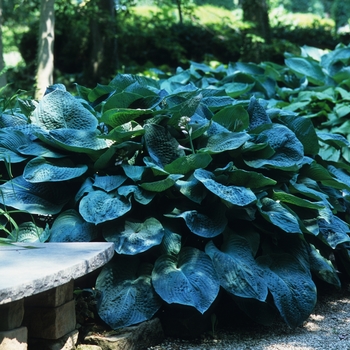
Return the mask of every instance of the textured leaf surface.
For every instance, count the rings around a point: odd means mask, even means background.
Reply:
[[[147,124],[144,126],[145,132],[144,136],[147,149],[150,156],[153,161],[159,166],[163,166],[170,163],[176,159],[180,157],[184,157],[185,155],[184,151],[178,146],[180,146],[176,139],[170,135],[170,133],[163,127],[159,125],[153,124]]]
[[[143,115],[152,113],[154,111],[147,109],[136,109],[118,108],[114,108],[108,110],[104,112],[100,120],[105,123],[113,127],[114,128],[134,120],[140,116]]]
[[[257,99],[253,96],[250,100],[250,102],[247,110],[250,119],[249,126],[250,129],[254,129],[259,126],[266,124],[270,124],[272,123],[266,111],[263,106],[259,103]]]
[[[297,218],[288,210],[279,203],[269,198],[265,197],[258,201],[258,207],[261,214],[265,219],[280,228],[284,231],[288,233],[298,233],[302,234]]]
[[[183,218],[186,224],[190,231],[199,236],[207,238],[211,238],[217,236],[223,232],[227,224],[227,219],[225,215],[225,210],[221,205],[216,205],[216,207],[206,211],[204,207],[203,210],[192,210],[183,212],[174,216],[174,217]]]
[[[273,255],[261,257],[257,259],[258,263],[264,270],[264,278],[273,297],[276,306],[285,322],[291,327],[295,328],[304,322],[314,309],[317,298],[316,286],[312,280],[310,271],[300,264],[296,258],[289,254],[273,254]]]
[[[220,183],[216,182],[213,178],[214,177],[212,173],[208,171],[201,169],[197,169],[194,173],[195,178],[199,181],[211,192],[215,194],[220,198],[234,205],[240,206],[244,206],[249,204],[255,201],[256,197],[254,193],[249,189],[243,187],[235,186],[225,186]]]
[[[250,246],[246,239],[238,235],[231,234],[223,246],[221,252],[211,240],[205,247],[205,252],[209,255],[212,261],[220,282],[220,284],[225,290],[234,295],[245,298],[253,298],[261,301],[265,301],[268,293],[267,283],[264,280],[263,272],[262,270],[255,261]]]
[[[43,243],[44,242],[48,239],[50,235],[50,231],[48,226],[47,224],[45,228],[42,228],[37,226],[32,222],[24,222],[19,225],[17,231],[12,231],[12,238],[17,242]]]
[[[205,198],[207,193],[204,190],[203,184],[199,181],[192,175],[191,175],[189,179],[187,181],[183,180],[180,180],[176,181],[176,186],[182,194],[194,202],[200,204],[204,198]]]
[[[238,149],[240,147],[247,141],[250,139],[250,135],[244,132],[238,132],[240,133],[232,132],[220,132],[209,137],[206,144],[203,148],[198,151],[202,152],[206,152],[212,154],[220,153],[226,151]]]
[[[218,295],[219,289],[219,283],[214,268],[210,259],[205,253],[197,249],[189,247],[185,247],[180,252],[178,256],[170,255],[163,255],[158,258],[155,264],[152,274],[152,280],[154,288],[163,300],[170,304],[174,303],[191,306],[195,307],[199,312],[204,313],[210,306]]]
[[[77,165],[73,164],[71,160],[67,159],[58,159],[49,161],[42,157],[38,157],[29,161],[26,165],[24,169],[23,176],[24,179],[32,183],[47,182],[56,182],[65,181],[79,177],[87,171],[88,167],[85,165]]]
[[[131,209],[131,203],[124,198],[120,197],[113,193],[107,194],[106,192],[99,190],[90,192],[87,196],[83,197],[79,205],[79,211],[83,218],[88,222],[96,224],[115,219],[122,216],[126,213]]]
[[[41,127],[46,130],[51,130],[64,128],[82,130],[95,130],[97,126],[98,122],[95,116],[90,112],[75,98],[70,93],[57,89],[52,92],[44,96],[40,101],[31,118],[32,123]]]
[[[112,229],[114,230],[109,229],[104,232],[104,238],[109,242],[114,242],[115,246],[115,251],[119,254],[133,255],[141,253],[156,245],[160,244],[164,235],[164,228],[158,220],[154,218],[149,218],[143,222],[125,221],[122,225],[118,225]]]
[[[122,175],[117,175],[103,176],[95,175],[94,182],[94,187],[96,187],[105,191],[106,192],[110,192],[116,189],[124,183],[126,179],[126,177]]]
[[[68,129],[51,130],[49,135],[54,142],[58,145],[64,149],[75,152],[86,153],[93,153],[96,151],[104,149],[108,147],[106,140],[98,138],[99,134],[97,131],[82,130]]]
[[[0,186],[0,193],[3,193],[0,197],[0,203],[20,210],[25,210],[33,214],[41,214],[46,215],[59,213],[70,197],[69,190],[65,184],[61,183],[32,183],[28,182],[21,176],[9,181]]]
[[[310,245],[311,249],[309,254],[310,262],[310,270],[318,276],[322,280],[339,288],[341,287],[341,282],[338,276],[338,274],[331,262],[321,255],[319,251],[312,245]]]
[[[139,267],[137,260],[133,257],[124,257],[118,259],[116,263],[110,263],[105,266],[98,277],[96,283],[96,289],[102,292],[102,299],[97,306],[99,316],[113,329],[118,329],[142,322],[151,319],[161,306],[162,302],[152,287],[151,278],[149,274],[138,275],[137,271]]]
[[[271,128],[263,131],[259,134],[255,141],[257,143],[263,143],[267,141],[269,145],[275,152],[272,156],[267,159],[253,159],[251,160],[245,159],[245,161],[250,167],[258,168],[266,166],[286,170],[300,168],[304,155],[304,149],[302,144],[291,130],[282,125],[276,124],[272,124]]]
[[[50,229],[50,242],[90,242],[96,237],[98,232],[95,225],[86,222],[76,210],[71,209],[63,212],[56,218],[52,225]]]
[[[154,192],[162,192],[171,187],[175,184],[177,180],[183,177],[183,175],[171,174],[166,178],[162,180],[150,182],[145,182],[139,185],[143,188],[143,189]]]
[[[133,198],[139,203],[145,205],[149,204],[155,196],[156,194],[155,192],[151,192],[143,189],[136,185],[125,185],[127,186],[122,186],[118,188],[118,193],[119,195],[127,198],[128,197],[132,194],[133,194]]]

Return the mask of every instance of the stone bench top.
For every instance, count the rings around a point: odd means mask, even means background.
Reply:
[[[13,245],[4,246],[0,246],[0,305],[24,298],[59,286],[89,273],[106,264],[114,256],[114,244],[106,242],[88,243],[73,242],[69,243],[17,243]],[[29,246],[34,248],[26,248]]]

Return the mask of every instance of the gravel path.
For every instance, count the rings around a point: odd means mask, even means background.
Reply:
[[[313,314],[304,322],[303,326],[296,329],[290,329],[282,322],[277,323],[271,327],[267,327],[256,325],[249,327],[241,327],[237,329],[218,330],[214,338],[209,336],[204,336],[200,339],[190,341],[168,338],[161,344],[157,346],[149,348],[148,350],[246,350],[350,350],[350,285],[348,287],[334,293],[319,296],[319,300]]]

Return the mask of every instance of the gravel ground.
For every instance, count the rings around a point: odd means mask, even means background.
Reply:
[[[214,338],[206,334],[199,339],[191,340],[192,341],[168,338],[160,345],[149,348],[148,350],[203,350],[207,349],[214,350],[303,350],[350,350],[350,285],[348,287],[334,293],[321,295],[314,311],[301,327],[295,329],[291,329],[282,322],[278,322],[271,327],[267,327],[256,325],[231,329],[218,329]]]

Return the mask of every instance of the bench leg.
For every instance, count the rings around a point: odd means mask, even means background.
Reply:
[[[21,327],[23,319],[24,313],[24,300],[22,299],[17,301],[11,302],[7,304],[0,305],[0,350],[27,350],[27,327]]]
[[[78,333],[75,329],[76,325],[75,302],[73,298],[74,281],[73,280],[63,285],[42,293],[33,296],[26,299],[25,304],[25,309],[24,324],[28,327],[29,343],[29,349],[60,349],[59,344],[68,342],[72,344],[72,349],[77,340]],[[70,348],[67,345],[65,349]]]

